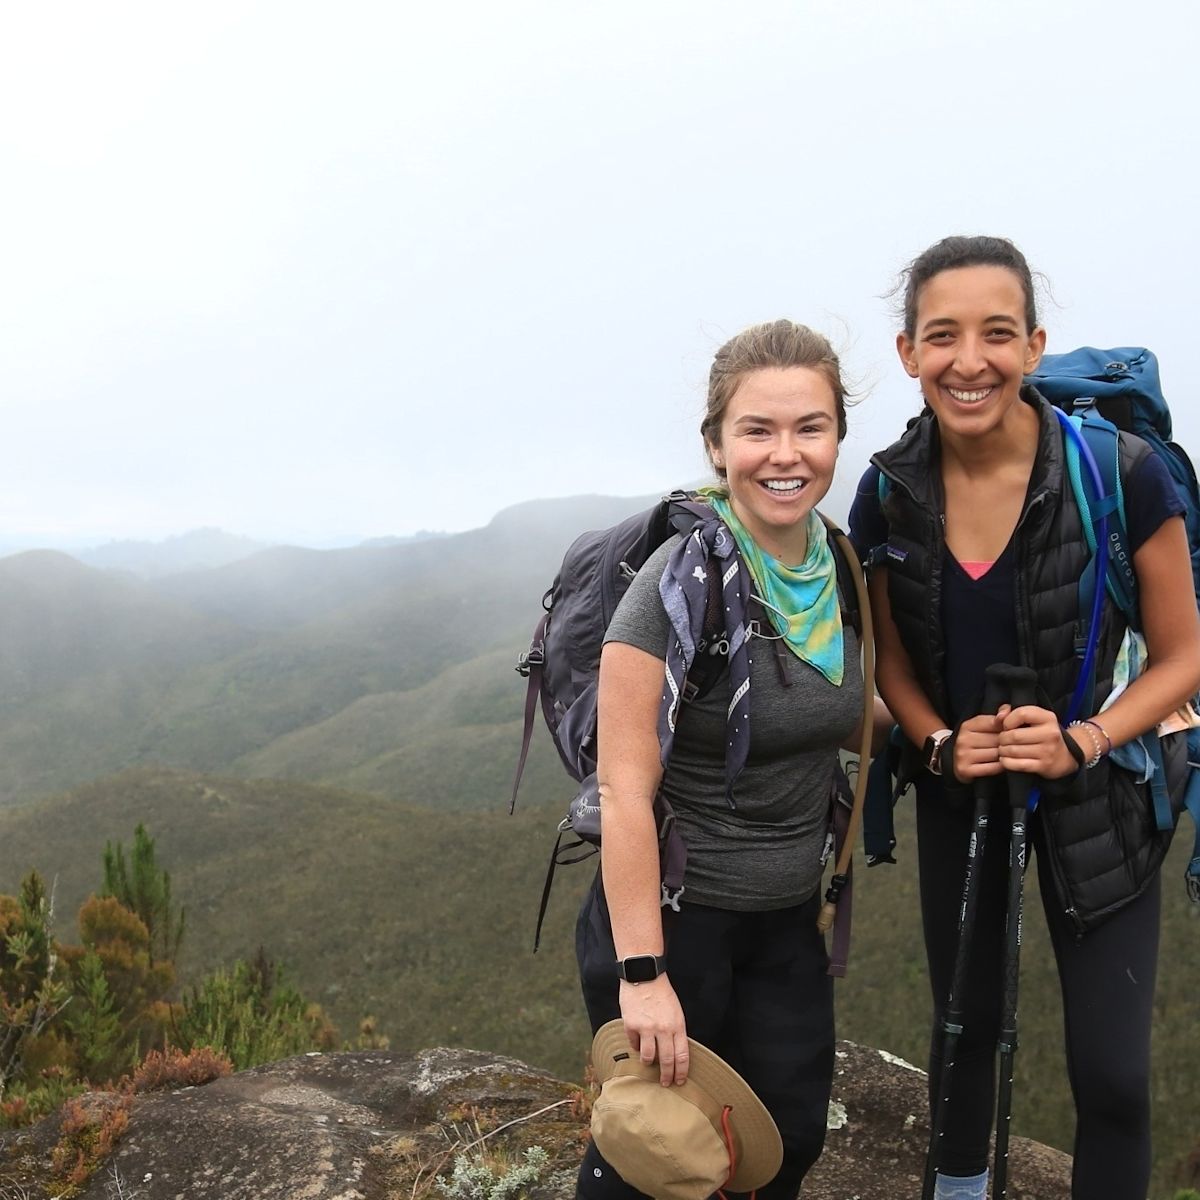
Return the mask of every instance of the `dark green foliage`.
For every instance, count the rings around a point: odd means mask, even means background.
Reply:
[[[4,1099],[7,1085],[23,1071],[30,1046],[62,1009],[70,994],[56,973],[56,957],[51,930],[52,911],[42,880],[36,871],[30,871],[23,880],[18,899],[0,895],[0,1100]]]
[[[173,1078],[202,1082],[230,1069],[230,1061],[240,1069],[306,1050],[331,1048],[337,1035],[322,1011],[280,975],[261,949],[251,964],[239,961],[229,970],[219,969],[189,990],[181,1004],[169,1004],[165,998],[175,979],[173,956],[182,938],[182,917],[175,915],[168,873],[156,866],[154,841],[140,822],[128,862],[121,846],[107,843],[103,854],[106,896],[90,896],[79,908],[80,945],[58,945],[51,936],[49,903],[37,872],[27,875],[19,897],[0,896],[0,1126],[28,1125],[88,1086],[114,1085],[136,1066],[134,1086],[166,1086]],[[168,1028],[174,1044],[166,1054],[157,1051]],[[160,957],[153,962],[148,948],[157,937]]]
[[[103,859],[104,881],[100,896],[112,896],[141,919],[149,934],[149,953],[151,966],[157,960],[174,961],[184,935],[185,911],[172,903],[170,874],[164,869],[159,869],[155,859],[155,843],[141,823],[136,826],[133,847],[128,863],[121,843],[106,843]]]
[[[203,1047],[224,1053],[237,1071],[306,1051],[330,1049],[336,1042],[335,1032],[318,1007],[308,1003],[294,987],[281,977],[261,949],[251,963],[240,960],[229,969],[218,969],[186,993],[172,1028],[172,1042],[185,1053]]]
[[[124,1036],[120,1008],[110,989],[100,955],[93,950],[87,950],[79,964],[72,999],[63,1016],[63,1022],[74,1048],[76,1062],[83,1079],[96,1082],[116,1079],[132,1066],[136,1051]]]

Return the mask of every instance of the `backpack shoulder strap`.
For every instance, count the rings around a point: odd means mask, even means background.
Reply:
[[[838,589],[843,621],[848,621],[855,631],[857,637],[862,638],[863,624],[856,577],[861,571],[856,550],[843,530],[833,521],[822,513],[817,513],[826,527],[834,554]]]
[[[1064,430],[1064,445],[1067,470],[1073,494],[1080,512],[1085,536],[1094,555],[1097,548],[1097,533],[1101,520],[1105,519],[1108,559],[1104,582],[1111,597],[1135,628],[1140,628],[1137,597],[1137,583],[1130,552],[1119,463],[1119,434],[1115,425],[1094,413],[1068,416],[1055,409]],[[1090,595],[1095,582],[1089,572],[1081,582],[1081,613],[1090,611]]]
[[[1097,619],[1096,594],[1097,531],[1103,518],[1107,549],[1104,573],[1106,587],[1133,630],[1140,630],[1136,577],[1130,552],[1119,467],[1119,434],[1114,424],[1093,413],[1058,417],[1063,424],[1068,472],[1093,558],[1080,580],[1080,626],[1084,637],[1095,633],[1089,627]],[[1165,766],[1158,738],[1153,731],[1141,740],[1154,766],[1150,782],[1157,827],[1163,831],[1173,828],[1174,822],[1165,780]],[[1076,708],[1083,692],[1078,686],[1071,708]],[[1085,654],[1085,667],[1090,675],[1090,664]]]

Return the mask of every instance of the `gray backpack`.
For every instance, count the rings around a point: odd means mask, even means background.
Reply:
[[[559,827],[545,878],[534,941],[536,952],[556,866],[579,862],[597,852],[600,842],[600,817],[596,769],[597,686],[600,656],[606,630],[629,584],[653,552],[676,533],[686,539],[699,524],[712,520],[712,509],[690,493],[675,490],[652,507],[607,529],[582,533],[568,549],[558,573],[542,600],[544,612],[534,631],[529,650],[520,655],[515,669],[528,679],[522,741],[509,808],[512,814],[528,754],[538,704],[566,770],[579,786]],[[686,703],[708,693],[728,668],[724,607],[719,576],[709,573],[702,637],[683,691]],[[654,802],[662,873],[662,906],[678,911],[688,854],[669,805],[660,794]],[[833,536],[843,616],[861,634],[858,595],[842,537]],[[832,535],[841,533],[827,520]]]

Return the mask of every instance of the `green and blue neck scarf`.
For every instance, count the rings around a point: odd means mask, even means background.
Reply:
[[[844,644],[836,565],[826,526],[814,509],[807,518],[807,552],[804,562],[796,567],[788,567],[759,547],[733,510],[726,489],[709,487],[700,493],[729,529],[748,568],[772,626],[795,655],[818,670],[832,685],[841,686],[844,674]]]

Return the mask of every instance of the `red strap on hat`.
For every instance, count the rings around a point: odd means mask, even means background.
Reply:
[[[735,1147],[729,1117],[732,1110],[732,1106],[726,1105],[722,1108],[721,1122],[729,1160],[729,1171],[726,1179],[716,1193],[722,1200],[728,1200],[722,1188],[727,1187],[736,1170],[737,1160]],[[751,1200],[753,1200],[755,1192],[751,1192]]]
[[[732,1106],[723,1106],[721,1121],[726,1144],[730,1167],[729,1173],[725,1181],[715,1194],[723,1200],[728,1200],[723,1190],[736,1171],[737,1159],[729,1116],[732,1111]],[[757,1189],[753,1189],[749,1194],[751,1200],[755,1200]]]

